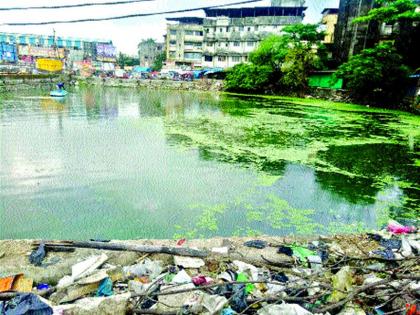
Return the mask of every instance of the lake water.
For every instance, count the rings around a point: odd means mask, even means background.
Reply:
[[[420,194],[420,117],[408,114],[351,106],[341,107],[313,101],[285,101],[204,93],[103,88],[75,88],[64,101],[45,97],[49,91],[33,90],[5,96],[0,101],[0,238],[103,239],[202,237],[217,235],[300,234],[353,232],[380,227],[391,217],[401,220],[418,218]]]

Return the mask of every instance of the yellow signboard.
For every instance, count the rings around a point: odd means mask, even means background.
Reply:
[[[36,67],[37,69],[51,72],[61,71],[63,69],[63,65],[62,61],[58,60],[50,59],[44,59],[40,58],[42,59],[37,59],[36,63]]]

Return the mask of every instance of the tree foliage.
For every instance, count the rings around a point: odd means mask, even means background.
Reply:
[[[367,15],[361,16],[353,20],[353,23],[362,23],[372,21],[376,21],[388,23],[393,23],[398,22],[402,20],[420,21],[420,12],[416,12],[416,8],[417,6],[414,0],[380,0],[376,2],[381,6],[369,11]]]
[[[318,24],[296,24],[287,26],[283,30],[283,35],[270,35],[262,41],[255,51],[250,54],[250,59],[251,65],[238,65],[232,69],[227,77],[227,88],[233,90],[266,90],[268,86],[275,89],[280,89],[285,92],[295,93],[299,93],[307,88],[308,78],[309,71],[322,67],[322,61],[317,54],[317,51],[323,51],[323,45],[321,44],[324,34],[318,31]],[[259,71],[264,74],[261,79],[252,77],[261,75]],[[251,85],[258,82],[258,88]]]
[[[155,71],[160,71],[162,69],[163,65],[163,64],[166,60],[166,53],[164,52],[162,52],[156,57],[154,62],[152,66],[152,70]]]
[[[266,65],[262,65],[246,64],[242,63],[235,66],[230,70],[228,72],[226,78],[226,88],[230,90],[242,92],[251,91],[255,91],[253,92],[264,90],[271,81],[272,72],[272,68]]]
[[[346,87],[350,90],[354,99],[358,101],[373,104],[394,108],[398,107],[405,95],[409,71],[407,66],[402,64],[402,56],[398,54],[393,46],[388,42],[377,45],[373,48],[363,50],[360,54],[352,56],[349,61],[341,65],[336,73],[337,78],[343,78],[346,83]]]
[[[316,69],[320,67],[320,62],[319,58],[310,48],[302,46],[295,46],[289,50],[286,56],[281,68],[282,74],[280,82],[284,90],[293,93],[301,93],[307,88],[308,84],[308,78],[309,72]]]
[[[122,68],[124,68],[126,66],[134,66],[139,64],[139,59],[135,57],[132,57],[128,55],[121,53],[119,53],[117,60],[117,64]]]

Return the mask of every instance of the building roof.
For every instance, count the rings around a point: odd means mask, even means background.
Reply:
[[[325,14],[338,14],[339,10],[338,8],[324,8],[324,10],[320,13],[324,15]]]
[[[199,24],[199,25],[203,24],[203,18],[199,17],[175,17],[171,18],[166,18],[167,21],[176,21],[185,24]]]
[[[232,8],[224,8],[204,9],[207,17],[211,17],[226,16],[232,18],[257,17],[264,16],[304,16],[304,12],[307,7],[278,7],[268,6],[264,7],[262,6],[260,7],[254,7]]]

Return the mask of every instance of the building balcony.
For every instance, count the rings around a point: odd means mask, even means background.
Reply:
[[[202,42],[204,37],[203,36],[189,35],[185,35],[184,37],[184,41],[201,42]]]

